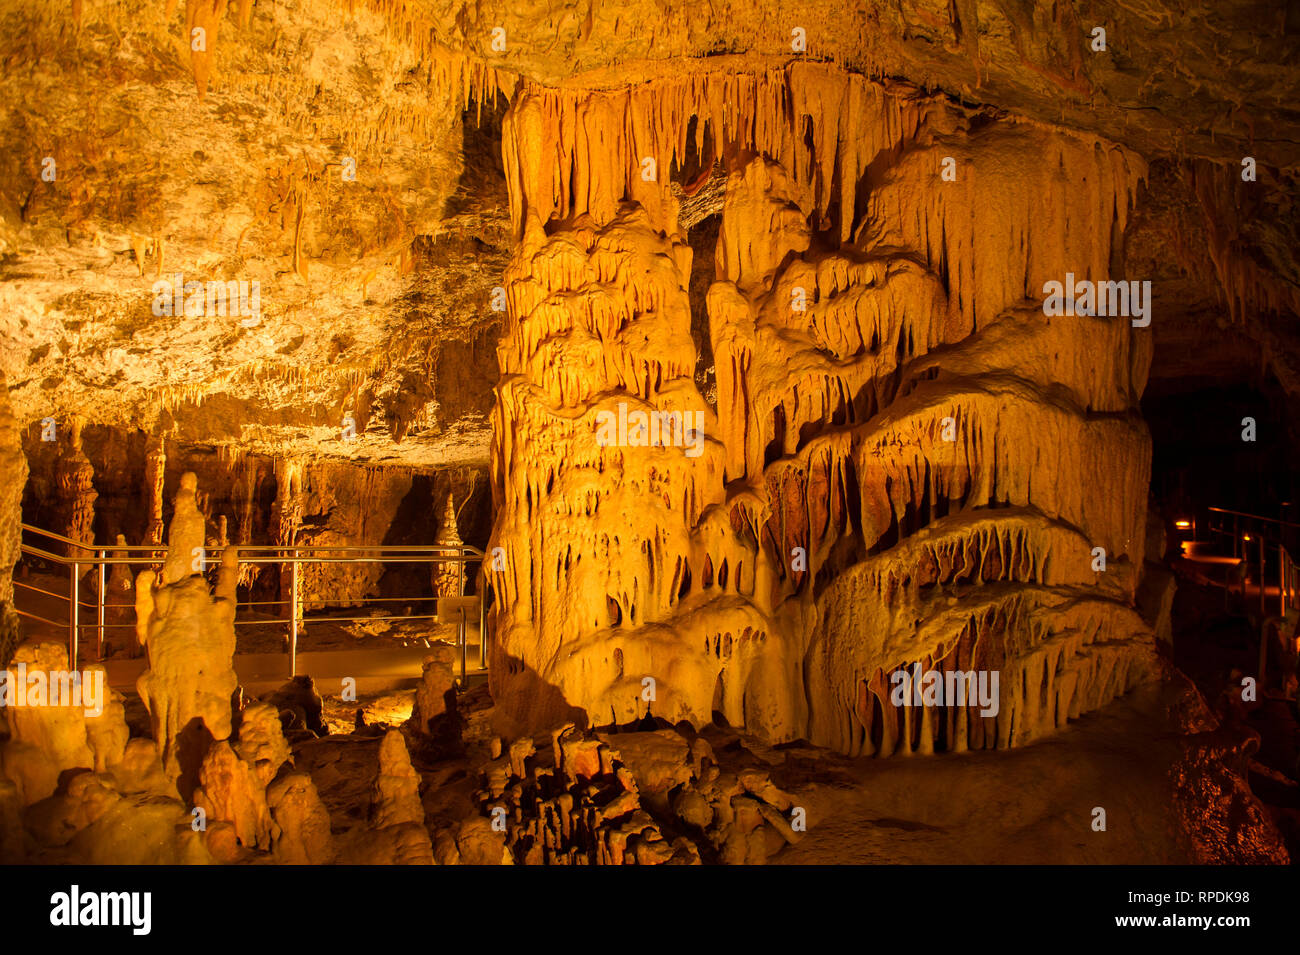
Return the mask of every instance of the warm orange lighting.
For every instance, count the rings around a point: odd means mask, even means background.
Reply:
[[[1252,538],[1248,535],[1243,535],[1243,541],[1249,542]]]

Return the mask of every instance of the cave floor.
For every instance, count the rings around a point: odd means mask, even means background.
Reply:
[[[724,772],[759,765],[807,811],[808,831],[800,843],[787,847],[770,860],[774,864],[1181,864],[1211,861],[1191,843],[1187,829],[1196,811],[1182,791],[1201,780],[1175,771],[1187,753],[1187,743],[1167,716],[1187,687],[1152,683],[1076,723],[1054,736],[1014,750],[881,760],[847,757],[797,744],[772,747],[730,730],[710,726],[701,733],[711,743]],[[401,691],[373,695],[348,708],[327,702],[326,722],[343,729],[359,707],[368,725],[358,732],[295,745],[296,762],[312,774],[339,831],[355,825],[364,815],[381,723],[397,724],[409,712],[410,696]],[[470,795],[478,784],[474,767],[489,733],[491,700],[483,689],[472,692],[462,708],[464,751],[454,753],[427,741],[411,741],[413,762],[424,780],[423,800],[431,829],[474,813]],[[1208,790],[1232,789],[1223,764],[1213,762],[1200,771],[1213,778]],[[1094,808],[1106,809],[1106,831],[1093,831]],[[1236,849],[1225,847],[1220,861],[1242,861]]]
[[[869,863],[986,864],[1160,864],[1196,862],[1170,811],[1177,799],[1170,771],[1182,756],[1182,744],[1162,717],[1163,690],[1149,686],[1077,721],[1055,736],[1013,750],[888,759],[845,759],[826,752],[787,748],[772,778],[807,802],[809,829],[805,839],[774,858],[776,864]],[[1093,831],[1094,810],[1105,809],[1106,831]]]
[[[1043,740],[1012,750],[887,759],[851,758],[800,744],[770,746],[742,733],[714,726],[703,729],[724,773],[758,765],[807,812],[808,833],[770,859],[771,864],[1178,864],[1250,861],[1259,826],[1236,847],[1228,837],[1209,857],[1189,834],[1194,826],[1219,824],[1198,806],[1204,793],[1235,794],[1221,747],[1188,771],[1188,741],[1170,717],[1189,691],[1185,683],[1151,683]],[[293,742],[295,764],[312,775],[338,836],[364,825],[369,810],[380,737],[387,728],[402,725],[410,715],[413,690],[392,689],[360,694],[354,703],[325,696],[323,718],[332,735]],[[422,777],[422,799],[431,832],[476,814],[473,796],[491,732],[491,699],[480,681],[462,700],[456,731],[436,740],[406,732],[413,764]],[[134,735],[148,733],[148,718],[137,698],[128,697],[127,708]],[[1105,809],[1106,831],[1093,830],[1094,810]]]
[[[1190,688],[1175,681],[1148,685],[1071,724],[1056,735],[1014,750],[889,759],[847,759],[823,751],[786,747],[764,753],[769,758],[784,756],[773,780],[806,800],[810,824],[806,839],[775,857],[776,864],[891,863],[1149,864],[1259,861],[1250,839],[1221,818],[1235,784],[1222,761],[1186,758],[1197,745],[1234,763],[1294,859],[1300,857],[1300,739],[1295,702],[1270,692],[1249,706],[1240,701],[1239,673],[1255,672],[1258,638],[1236,604],[1209,582],[1179,580],[1173,614],[1175,663],[1223,721],[1222,730],[1190,740],[1176,728],[1170,714],[1183,707]],[[1106,832],[1092,830],[1093,811],[1098,807],[1106,810]],[[1241,822],[1239,807],[1226,814]],[[1249,820],[1242,830],[1259,832]]]
[[[1197,686],[1206,700],[1219,701],[1233,668],[1249,668],[1253,642],[1246,623],[1225,613],[1221,590],[1182,582],[1175,604],[1175,662],[1186,675],[1146,685],[1047,738],[1013,750],[876,759],[850,758],[799,743],[770,746],[741,732],[715,726],[702,729],[725,773],[760,765],[807,812],[808,832],[769,860],[774,864],[1151,864],[1258,861],[1258,825],[1248,819],[1243,837],[1221,821],[1239,810],[1244,788],[1227,770],[1230,762],[1241,770],[1295,857],[1300,823],[1296,720],[1288,701],[1268,698],[1250,709],[1218,707],[1225,729],[1189,738],[1177,719]],[[409,719],[414,693],[409,681],[377,682],[348,703],[318,679],[329,737],[294,742],[295,763],[312,774],[338,834],[363,824],[368,810],[380,734]],[[492,702],[480,678],[462,701],[456,729],[439,741],[407,733],[431,830],[475,814],[472,796],[491,732]],[[124,691],[133,735],[148,735],[148,717],[131,687]],[[367,637],[386,640],[391,651],[407,630],[379,625]],[[1105,830],[1093,829],[1097,809],[1105,810]],[[1188,754],[1199,746],[1210,756],[1189,761]],[[1210,849],[1197,828],[1213,830]],[[1239,747],[1257,732],[1261,742]],[[402,653],[419,652],[423,638]]]

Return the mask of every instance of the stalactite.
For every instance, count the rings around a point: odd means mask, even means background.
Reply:
[[[193,73],[200,100],[206,95],[215,60],[219,30],[226,8],[226,0],[186,0],[186,14],[187,20],[186,43],[189,48]],[[196,38],[195,30],[204,31]]]

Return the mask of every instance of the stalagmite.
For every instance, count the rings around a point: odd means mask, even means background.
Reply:
[[[275,466],[275,477],[277,485],[277,494],[273,510],[275,523],[276,543],[283,546],[290,546],[296,543],[303,517],[303,489],[304,467],[302,462],[291,459],[277,459]],[[301,572],[301,565],[288,563],[280,565],[279,591],[283,607],[282,616],[288,616],[293,610],[292,597],[293,575]],[[301,619],[303,604],[299,602],[297,612]]]
[[[151,438],[146,455],[145,482],[146,498],[145,502],[149,519],[145,543],[158,546],[164,542],[165,527],[163,521],[164,485],[166,458],[165,442],[161,435],[156,435]]]
[[[56,478],[60,502],[59,507],[62,522],[58,532],[79,544],[94,545],[94,505],[98,495],[93,483],[94,470],[83,449],[82,436],[85,420],[75,414],[69,418],[66,431],[67,442],[62,446],[56,466]],[[93,549],[66,543],[62,549],[67,557],[85,559],[93,555]],[[87,564],[81,568],[82,575],[90,572]]]
[[[267,788],[267,800],[277,832],[273,837],[272,855],[278,863],[290,865],[319,865],[333,862],[337,852],[332,834],[329,814],[322,802],[310,774],[292,771],[279,778]]]
[[[192,472],[186,472],[182,477],[174,502],[173,519],[168,531],[167,550],[161,573],[161,584],[165,586],[185,580],[206,569],[206,523],[197,506],[197,476]]]
[[[135,656],[138,650],[139,643],[132,633],[134,622],[135,589],[128,563],[113,563],[108,573],[105,597],[105,622],[108,627],[106,641],[115,653],[125,651],[128,656]],[[115,539],[119,548],[109,552],[114,559],[124,560],[128,553],[125,549],[127,542],[124,535],[118,534]]]
[[[32,640],[19,646],[4,680],[2,702],[12,738],[0,746],[0,774],[16,785],[18,801],[26,807],[54,793],[62,773],[74,769],[109,769],[121,762],[126,739],[126,727],[121,704],[112,705],[101,667],[78,675],[81,691],[71,689],[67,650],[60,642]],[[40,697],[33,696],[39,685]],[[20,682],[20,674],[28,678]]]
[[[193,800],[196,807],[202,809],[211,823],[225,822],[232,825],[237,842],[246,849],[270,849],[276,827],[266,800],[265,786],[257,779],[254,767],[238,756],[227,741],[221,740],[213,743],[204,758],[199,773],[199,788],[194,791]]]
[[[145,571],[136,579],[138,630],[148,658],[148,667],[137,682],[137,690],[149,711],[154,735],[165,767],[173,780],[185,773],[196,773],[206,750],[207,740],[220,742],[229,739],[232,729],[232,698],[238,683],[233,667],[235,644],[234,623],[238,553],[234,546],[223,551],[215,594],[210,592],[192,550],[203,545],[203,522],[193,503],[196,484],[193,474],[186,474],[176,498],[176,514],[170,530],[167,557],[160,580],[155,584],[152,573]]]
[[[437,597],[454,597],[461,596],[464,567],[461,563],[452,561],[434,561],[432,575],[433,592]],[[458,531],[456,513],[452,496],[448,494],[444,506],[442,520],[434,540],[436,546],[449,548],[460,547],[463,543]]]
[[[403,737],[399,730],[391,730],[383,737],[379,757],[379,773],[375,786],[375,822],[377,828],[407,823],[424,824],[424,811],[418,794],[419,778],[412,767]]]
[[[268,786],[284,765],[291,761],[291,753],[282,731],[278,708],[268,703],[256,703],[245,708],[241,714],[237,743],[235,749],[239,756],[253,767],[255,776],[263,787]]]
[[[372,806],[374,828],[364,838],[375,840],[372,846],[363,850],[360,859],[383,860],[390,864],[434,864],[432,842],[425,826],[425,815],[419,792],[420,778],[412,766],[403,736],[399,730],[390,730],[383,738],[380,747],[378,773],[374,784]]]

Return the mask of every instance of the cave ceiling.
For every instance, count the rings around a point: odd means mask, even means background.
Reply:
[[[1101,137],[1130,149],[1151,163],[1130,228],[1129,266],[1155,278],[1159,325],[1153,377],[1176,376],[1226,338],[1207,373],[1272,374],[1292,393],[1300,389],[1300,361],[1292,331],[1300,269],[1296,260],[1297,8],[1276,3],[824,2],[445,3],[386,0],[253,1],[4,2],[0,17],[0,203],[0,360],[20,423],[76,413],[98,423],[167,431],[185,441],[417,465],[486,464],[501,314],[493,302],[516,241],[500,154],[501,115],[526,89],[620,90],[674,78],[763,73],[805,60],[951,101],[977,119],[1008,116]],[[156,314],[154,283],[181,274],[185,281],[256,280],[262,291],[258,319]],[[1258,161],[1257,183],[1238,182],[1245,156]],[[1092,50],[1095,26],[1106,29],[1106,51]],[[190,48],[195,27],[208,31],[201,52]]]

